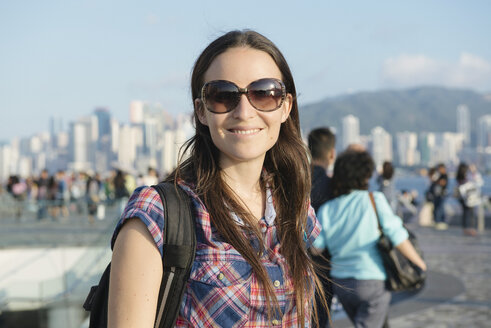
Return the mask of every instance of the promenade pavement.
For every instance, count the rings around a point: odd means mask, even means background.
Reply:
[[[109,246],[111,236],[118,219],[116,208],[111,207],[107,209],[105,219],[101,220],[96,219],[90,223],[86,214],[72,214],[67,218],[60,217],[56,219],[50,218],[45,218],[41,220],[37,220],[33,215],[25,215],[21,219],[9,218],[0,218],[0,249],[13,248],[52,247],[96,246]]]
[[[391,328],[417,328],[421,327],[448,328],[470,328],[491,327],[491,230],[486,230],[477,237],[464,236],[460,227],[452,226],[446,231],[437,231],[430,227],[410,226],[417,236],[429,269],[427,285],[418,293],[412,295],[404,294],[394,295],[394,302],[391,306],[389,316],[389,324]],[[353,327],[347,318],[334,321],[334,328]]]
[[[437,231],[430,227],[420,227],[416,225],[408,225],[416,234],[428,265],[429,271],[427,285],[417,294],[394,294],[394,303],[390,308],[389,321],[391,328],[408,328],[431,327],[439,328],[476,327],[491,327],[491,231],[486,223],[487,228],[477,237],[464,236],[461,228],[455,225],[444,231]],[[109,246],[109,239],[117,219],[114,210],[110,209],[106,220],[97,220],[91,225],[85,216],[72,216],[68,219],[59,221],[49,219],[39,222],[32,218],[19,222],[14,219],[2,219],[0,225],[0,248],[26,247],[75,246],[92,245]],[[335,314],[334,328],[352,327],[351,323],[341,316]]]

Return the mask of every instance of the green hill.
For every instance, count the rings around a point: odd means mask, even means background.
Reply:
[[[348,95],[329,98],[317,103],[300,105],[300,115],[302,130],[307,133],[314,128],[322,126],[331,126],[340,131],[342,117],[351,114],[360,119],[360,134],[369,134],[372,128],[381,126],[390,133],[405,131],[420,132],[424,131],[433,132],[456,131],[456,107],[462,103],[469,107],[471,118],[471,127],[474,132],[476,128],[476,120],[483,115],[491,114],[491,95],[484,95],[471,90],[451,89],[440,87],[418,87],[404,90],[386,90],[374,92],[361,92]]]

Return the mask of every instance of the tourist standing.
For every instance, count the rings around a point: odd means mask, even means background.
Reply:
[[[197,59],[192,74],[191,88],[194,111],[195,135],[184,145],[190,154],[166,180],[175,183],[189,195],[195,215],[197,245],[196,256],[175,325],[177,327],[309,327],[311,323],[315,284],[320,288],[307,250],[320,231],[313,209],[309,207],[310,185],[310,170],[306,148],[301,138],[296,93],[292,75],[282,54],[270,40],[254,31],[230,31],[212,42]],[[153,327],[159,288],[161,282],[163,249],[162,245],[163,209],[157,191],[150,187],[136,188],[114,233],[109,296],[109,327]]]
[[[445,165],[441,163],[436,166],[435,178],[433,182],[430,187],[429,191],[434,207],[433,214],[435,222],[435,228],[438,230],[444,230],[448,229],[448,225],[446,221],[446,215],[444,207],[447,194],[448,181],[448,177]]]
[[[456,172],[457,192],[457,197],[462,209],[462,221],[463,231],[465,235],[473,236],[477,235],[475,215],[475,207],[481,204],[481,196],[480,189],[483,184],[483,181],[481,176],[474,165],[468,165],[464,162],[461,162],[458,167]]]
[[[380,192],[373,192],[376,208],[372,206],[368,189],[369,181],[374,169],[374,163],[367,151],[346,151],[339,155],[335,163],[331,186],[333,198],[321,206],[317,214],[322,225],[322,232],[314,243],[314,247],[321,249],[328,248],[331,255],[331,274],[333,278],[333,289],[348,316],[356,327],[379,328],[383,326],[387,316],[391,294],[386,288],[385,282],[387,277],[381,256],[377,247],[377,242],[380,236],[377,220],[377,212],[380,219],[380,224],[384,233],[401,253],[421,269],[426,271],[426,264],[417,253],[408,238],[408,233],[402,224],[402,220],[394,214],[384,195]]]
[[[382,171],[378,177],[377,176],[378,191],[382,192],[386,198],[392,209],[397,214],[398,200],[397,193],[393,182],[393,178],[395,171],[394,167],[390,161],[385,161],[382,166]]]
[[[330,183],[331,179],[328,175],[328,170],[334,163],[336,155],[335,145],[336,137],[328,127],[313,129],[308,136],[308,145],[311,155],[312,180],[311,197],[311,205],[317,213],[320,206],[330,198]],[[327,248],[320,254],[313,254],[313,259],[317,264],[317,269],[322,282],[327,303],[327,309],[323,307],[319,307],[317,312],[319,321],[318,326],[324,328],[329,323],[329,316],[328,311],[331,307],[333,294],[332,289],[332,284],[330,278],[330,255]],[[318,303],[322,298],[316,293]]]

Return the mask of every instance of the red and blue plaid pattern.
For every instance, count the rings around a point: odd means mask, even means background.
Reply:
[[[179,327],[297,327],[299,323],[293,291],[293,283],[288,273],[286,261],[280,252],[280,245],[276,235],[276,227],[274,223],[276,215],[271,197],[267,197],[266,215],[260,222],[267,251],[261,256],[261,260],[266,269],[275,289],[281,312],[275,314],[272,320],[268,319],[265,292],[247,261],[228,243],[219,236],[215,228],[211,226],[209,213],[190,185],[180,182],[181,187],[190,196],[196,215],[196,223],[197,245],[196,254],[187,288],[184,295],[176,325]],[[128,218],[140,218],[146,225],[162,255],[162,233],[164,222],[162,205],[158,193],[151,187],[139,187],[131,196],[114,233],[112,240],[113,245],[120,227]],[[307,247],[311,245],[320,232],[320,226],[310,206],[307,230]],[[310,326],[310,310],[304,303],[306,314],[306,327]],[[258,245],[258,240],[252,240],[253,245]],[[314,293],[306,292],[308,297],[312,297]],[[240,218],[236,218],[237,223],[241,224]]]

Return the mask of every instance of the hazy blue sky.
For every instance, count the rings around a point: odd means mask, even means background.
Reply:
[[[251,1],[148,1],[120,1],[89,0],[0,1],[0,105],[1,117],[0,140],[7,140],[14,136],[27,136],[47,129],[49,116],[62,117],[65,123],[87,114],[99,106],[107,107],[118,120],[128,121],[129,101],[136,99],[160,103],[172,113],[190,111],[189,74],[196,57],[211,40],[231,29],[251,28],[263,33],[277,44],[287,58],[296,80],[300,104],[315,102],[326,97],[352,92],[430,84],[469,88],[479,91],[491,92],[491,1],[430,1]]]

